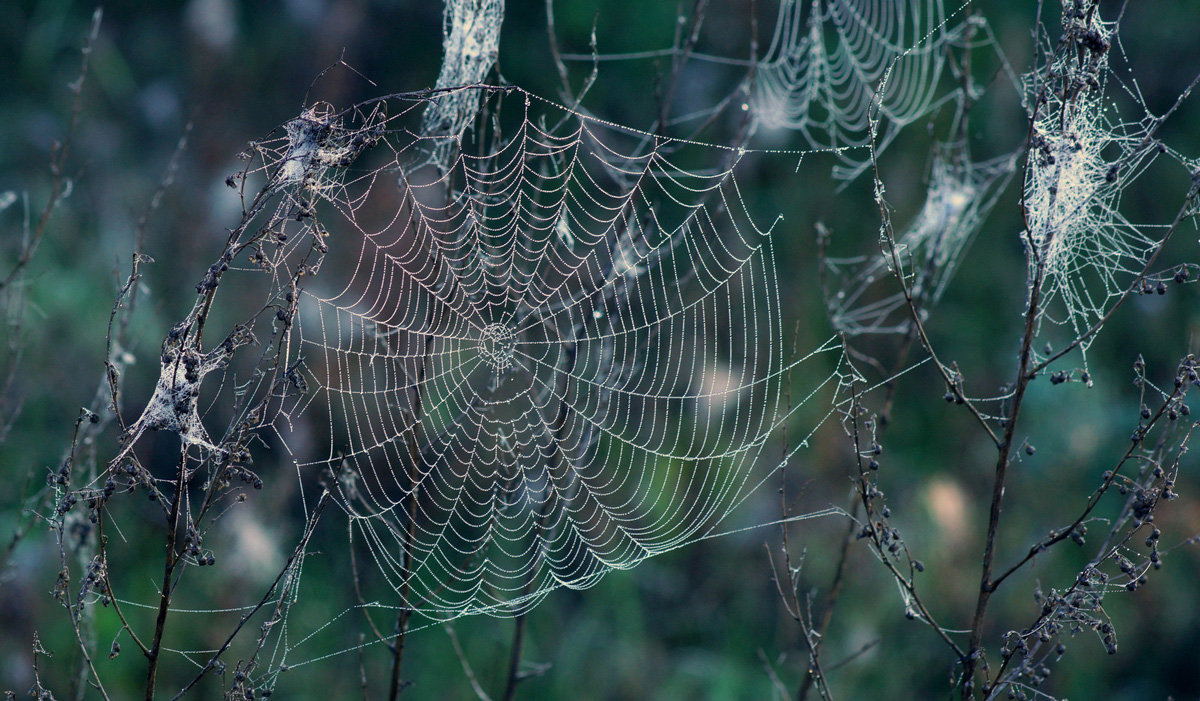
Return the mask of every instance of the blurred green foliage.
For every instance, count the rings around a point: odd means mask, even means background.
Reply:
[[[440,66],[441,3],[392,0],[286,0],[264,3],[190,1],[106,4],[70,160],[71,194],[59,207],[28,274],[23,356],[15,390],[25,401],[0,455],[0,537],[6,547],[18,524],[32,524],[0,574],[0,688],[23,693],[31,683],[33,635],[55,656],[40,659],[43,680],[59,689],[71,688],[78,649],[65,614],[49,594],[59,567],[57,548],[30,510],[47,508],[34,496],[65,454],[78,408],[90,402],[104,374],[105,330],[113,300],[128,271],[138,223],[188,122],[193,125],[177,176],[145,231],[144,290],[127,350],[137,358],[124,384],[125,413],[136,415],[156,380],[158,343],[194,300],[193,286],[213,260],[239,212],[223,183],[245,144],[295,115],[309,92],[342,107],[370,96],[431,86]],[[763,528],[702,542],[609,576],[592,590],[554,592],[529,615],[525,660],[551,666],[519,688],[521,697],[543,699],[763,699],[775,694],[773,676],[793,695],[807,664],[799,629],[783,609],[767,557],[780,558],[779,528]],[[1152,377],[1167,382],[1179,357],[1195,348],[1200,321],[1193,287],[1131,300],[1103,333],[1087,357],[1096,386],[1034,384],[1025,421],[1038,455],[1015,465],[1000,557],[1009,562],[1049,529],[1063,524],[1063,504],[1083,503],[1138,421],[1130,364],[1141,353]],[[882,480],[896,524],[930,572],[973,573],[920,579],[935,612],[950,628],[965,627],[972,606],[992,456],[967,415],[941,402],[941,379],[926,365],[899,379]],[[0,273],[16,258],[26,215],[34,217],[47,196],[53,144],[66,134],[80,45],[94,8],[81,2],[12,2],[0,27],[0,187],[28,198],[0,213]],[[1195,590],[1200,564],[1192,548],[1178,548],[1144,592],[1105,601],[1120,636],[1120,654],[1111,658],[1088,633],[1069,645],[1068,657],[1047,683],[1047,693],[1075,698],[1175,698],[1200,696],[1200,614]],[[802,353],[830,335],[817,284],[815,222],[830,226],[836,255],[875,251],[879,219],[865,178],[845,186],[817,176],[832,164],[806,161],[802,178],[793,158],[749,157],[739,173],[751,208],[785,216],[774,240],[788,327]],[[865,548],[852,544],[844,593],[824,643],[833,689],[850,698],[922,698],[945,694],[953,664],[930,630],[905,618],[895,587]],[[942,357],[958,362],[972,385],[988,393],[1012,377],[1025,294],[1017,180],[1004,195],[929,326]],[[365,677],[374,699],[382,696],[390,658],[379,643],[346,652],[372,638],[365,615],[390,632],[394,612],[358,608],[346,573],[344,525],[331,513],[313,542],[304,571],[303,600],[289,621],[297,639],[319,629],[292,657],[313,660],[279,676],[279,698],[352,698]],[[258,465],[269,485],[221,537],[218,566],[189,573],[176,604],[182,609],[242,603],[267,584],[296,540],[302,521],[298,480],[287,462],[265,450]],[[1138,86],[1152,110],[1163,111],[1200,68],[1200,47],[1184,30],[1200,21],[1195,3],[1167,0],[1128,7],[1121,47],[1131,66],[1122,79]],[[675,1],[561,0],[555,4],[562,50],[586,54],[593,28],[601,54],[666,48],[673,38]],[[785,471],[794,514],[847,503],[852,448],[831,421]],[[508,0],[499,67],[503,79],[557,99],[541,0]],[[650,126],[661,60],[604,63],[583,106],[596,115],[636,127]],[[470,698],[473,693],[447,633],[431,625],[409,634],[405,699]],[[154,602],[161,573],[161,527],[150,504],[123,519],[111,568],[121,570],[128,601]],[[1063,550],[1006,585],[991,614],[990,642],[1036,616],[1033,588],[1063,586],[1083,562]],[[905,222],[920,206],[931,138],[920,123],[880,161],[897,222]],[[980,159],[1020,146],[1028,128],[1015,93],[999,78],[972,118],[972,148]],[[480,684],[494,696],[503,688],[513,621],[466,617],[453,626]],[[805,552],[800,586],[820,607],[846,525],[827,517],[790,526],[793,554]],[[978,2],[1018,73],[1029,67],[1035,0]],[[1163,167],[1124,202],[1131,221],[1168,222],[1188,185],[1186,172]],[[699,48],[716,55],[748,55],[744,17],[756,3],[714,0]],[[181,613],[169,623],[172,648],[210,649],[229,629],[209,615]],[[115,699],[140,695],[144,664],[128,640],[119,658],[96,660]],[[1200,532],[1194,465],[1188,465],[1176,501],[1163,512],[1178,534]],[[1200,154],[1200,114],[1193,99],[1164,127],[1163,138],[1182,154]],[[781,517],[774,478],[724,525],[733,529]],[[737,71],[702,64],[690,75],[684,102],[709,103]],[[172,465],[173,438],[162,434],[140,446],[147,464]],[[160,686],[171,689],[194,674],[195,655],[176,655]],[[119,627],[107,608],[95,615],[96,649],[105,650]],[[1170,261],[1195,260],[1195,231],[1189,228],[1171,244]],[[367,576],[365,598],[388,605],[389,589]],[[118,444],[111,433],[91,450],[102,464]],[[961,524],[937,506],[936,500],[961,500]],[[775,4],[757,2],[760,24],[769,32]],[[154,612],[128,607],[135,626],[149,626]],[[591,64],[572,62],[573,85],[582,85]],[[214,698],[220,687],[213,677],[199,695]],[[945,115],[934,115],[929,130],[944,128]]]

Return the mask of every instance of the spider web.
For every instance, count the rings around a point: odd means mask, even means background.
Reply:
[[[798,0],[783,0],[771,44],[756,73],[757,92],[753,108],[763,126],[798,130],[813,148],[838,149],[863,147],[872,141],[871,119],[879,119],[883,125],[875,147],[880,151],[893,140],[901,128],[928,113],[942,100],[940,78],[946,65],[946,51],[956,32],[949,30],[942,0],[819,0],[809,3]],[[845,155],[851,173],[857,173],[860,163]]]
[[[1093,337],[1084,335],[1106,312],[1112,301],[1128,289],[1129,282],[1158,244],[1150,228],[1128,221],[1120,212],[1122,195],[1160,153],[1152,134],[1159,121],[1148,113],[1135,84],[1121,86],[1143,116],[1137,121],[1126,121],[1107,87],[1114,76],[1108,64],[1114,24],[1102,21],[1098,9],[1079,16],[1064,11],[1064,46],[1072,47],[1053,56],[1045,68],[1025,77],[1031,104],[1044,92],[1046,101],[1034,120],[1024,191],[1030,280],[1036,279],[1036,267],[1043,263],[1045,272],[1040,286],[1046,302],[1042,319],[1071,327],[1085,352]]]
[[[806,358],[784,362],[779,295],[767,227],[754,222],[744,204],[733,173],[744,151],[677,141],[617,127],[543,101],[517,88],[472,88],[487,118],[453,135],[426,135],[413,121],[460,95],[453,90],[422,101],[380,100],[341,116],[314,107],[287,126],[286,137],[259,145],[286,212],[261,259],[290,305],[284,355],[276,363],[276,430],[303,474],[322,473],[349,520],[351,547],[365,547],[403,606],[436,619],[474,613],[517,615],[557,587],[586,588],[608,573],[707,536],[764,477],[757,473],[769,435],[803,402],[781,408],[782,382],[803,360],[838,348],[828,343]],[[834,379],[831,374],[810,383],[811,392]],[[303,285],[290,273],[304,259]],[[454,154],[445,168],[429,156]]]
[[[902,268],[896,272],[892,254],[883,241],[884,252],[868,257],[826,259],[826,266],[833,279],[833,290],[827,290],[827,304],[832,322],[842,332],[849,335],[900,333],[908,330],[911,318],[903,292],[880,292],[894,287],[893,276],[902,275],[919,312],[924,316],[940,299],[976,235],[1014,171],[1014,156],[1006,156],[978,163],[971,161],[963,146],[948,146],[936,151],[929,176],[925,201],[913,220],[896,239],[896,257]]]
[[[422,131],[425,135],[446,136],[460,134],[469,127],[479,108],[481,92],[470,90],[452,90],[457,87],[482,83],[497,60],[504,7],[504,0],[459,0],[446,2],[443,23],[443,63],[434,89],[449,90],[451,94],[430,104],[423,114]],[[447,141],[431,155],[433,160],[445,169],[448,165],[451,142]]]

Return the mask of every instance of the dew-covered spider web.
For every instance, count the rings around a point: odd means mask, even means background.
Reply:
[[[1122,194],[1165,149],[1152,137],[1159,120],[1148,112],[1135,81],[1122,82],[1109,66],[1111,54],[1120,48],[1111,44],[1114,25],[1102,20],[1098,10],[1086,11],[1065,9],[1062,44],[1076,48],[1056,54],[1046,67],[1025,77],[1029,104],[1039,104],[1038,96],[1045,96],[1045,103],[1034,116],[1024,189],[1027,229],[1025,233],[1031,281],[1039,265],[1045,266],[1040,288],[1046,302],[1043,318],[1070,327],[1085,351],[1092,339],[1088,330],[1103,317],[1113,301],[1124,293],[1157,245],[1158,235],[1148,227],[1127,220],[1120,212]],[[1139,114],[1131,121],[1122,116],[1130,106]]]
[[[960,32],[948,26],[943,0],[783,0],[770,47],[756,71],[755,112],[763,126],[798,130],[812,147],[840,150],[855,173],[866,158],[865,150],[856,156],[853,150],[875,141],[877,151],[887,146],[903,126],[925,115],[950,94],[940,82],[947,63],[947,51]],[[884,125],[877,137],[871,134],[872,118]]]
[[[504,0],[459,0],[445,3],[443,25],[443,63],[434,89],[450,91],[446,96],[428,105],[422,116],[422,134],[451,136],[463,133],[469,127],[478,110],[481,93],[476,90],[456,90],[461,87],[483,83],[494,65],[498,55],[501,27],[504,15]],[[432,156],[435,162],[445,168],[451,155],[452,140],[443,140]]]
[[[591,586],[605,574],[710,535],[735,505],[771,474],[779,453],[764,453],[775,429],[816,389],[835,380],[837,348],[829,343],[808,355],[831,354],[827,364],[782,403],[782,382],[804,359],[785,359],[779,295],[769,237],[773,219],[762,223],[748,212],[734,174],[744,151],[675,141],[597,121],[512,88],[473,88],[486,117],[451,135],[424,135],[419,120],[457,92],[437,93],[424,101],[379,100],[340,116],[315,107],[287,125],[284,137],[257,145],[279,197],[280,209],[255,260],[273,277],[287,331],[277,369],[275,427],[303,475],[322,474],[348,519],[351,548],[365,548],[404,606],[436,619],[477,612],[506,616],[526,610],[553,588]],[[451,153],[445,165],[429,155]]]
[[[894,254],[886,240],[881,241],[882,252],[866,257],[830,258],[825,261],[831,281],[827,286],[827,304],[832,322],[843,333],[849,335],[896,333],[908,330],[912,315],[903,291],[897,291],[896,277],[900,275],[918,311],[923,317],[943,294],[974,237],[984,222],[1014,170],[1014,157],[1008,156],[977,163],[972,162],[965,148],[949,145],[935,151],[928,179],[925,201],[909,225],[896,235]]]

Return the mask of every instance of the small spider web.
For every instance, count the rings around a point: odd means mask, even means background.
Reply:
[[[1046,102],[1034,119],[1024,192],[1027,227],[1025,234],[1031,281],[1039,265],[1045,266],[1040,288],[1045,301],[1040,319],[1071,327],[1085,353],[1094,336],[1086,335],[1128,285],[1157,246],[1157,236],[1150,228],[1128,221],[1120,212],[1124,190],[1138,179],[1160,153],[1152,134],[1160,121],[1150,115],[1134,85],[1119,84],[1109,67],[1110,45],[1114,27],[1094,11],[1083,17],[1064,17],[1064,30],[1078,49],[1060,52],[1044,69],[1026,76],[1028,100],[1035,105],[1038,95],[1046,94]],[[1110,80],[1118,84],[1142,116],[1137,121],[1124,121],[1118,104],[1108,92]]]
[[[896,288],[895,275],[901,275],[922,317],[939,301],[974,238],[1014,172],[1014,156],[1006,156],[979,163],[971,162],[965,148],[949,146],[936,151],[929,175],[925,202],[908,227],[896,237],[896,255],[902,269],[896,272],[892,254],[884,240],[882,253],[867,257],[826,259],[826,267],[833,280],[827,292],[827,304],[834,327],[849,336],[906,332],[912,317],[902,292],[887,292]]]

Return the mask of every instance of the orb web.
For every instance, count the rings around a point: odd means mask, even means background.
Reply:
[[[879,151],[887,145],[901,128],[928,113],[946,92],[940,82],[955,31],[949,28],[942,0],[786,0],[782,1],[771,44],[756,73],[757,89],[753,108],[763,126],[798,130],[814,148],[843,149],[865,146],[872,141],[870,123],[873,116],[884,124],[875,146]],[[845,155],[850,165],[861,165],[852,154]]]
[[[445,94],[414,102],[379,100],[357,117],[376,138],[371,153],[330,183],[331,174],[290,182],[289,199],[319,201],[274,258],[273,270],[287,270],[306,236],[324,247],[296,292],[284,359],[278,365],[303,376],[279,399],[278,432],[304,474],[322,473],[349,520],[351,547],[365,548],[404,606],[438,619],[479,612],[508,616],[526,610],[555,587],[589,587],[607,573],[706,536],[764,475],[754,474],[770,433],[801,403],[780,408],[781,381],[800,361],[784,361],[779,297],[768,233],[748,212],[733,174],[743,151],[674,141],[604,123],[508,87],[476,89],[487,117],[453,139],[423,134],[418,122]],[[429,154],[452,153],[444,167]]]

